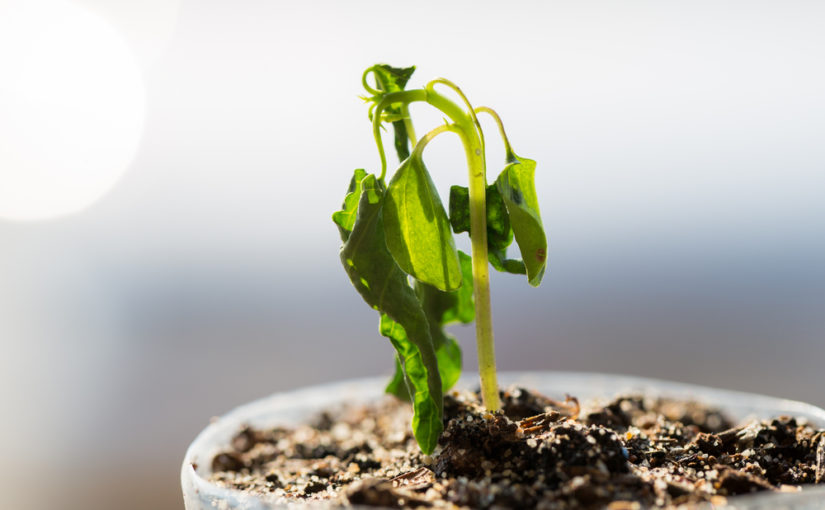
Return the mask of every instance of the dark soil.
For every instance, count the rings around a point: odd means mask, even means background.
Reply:
[[[618,398],[607,405],[581,411],[575,399],[559,403],[519,388],[502,393],[503,413],[486,414],[474,393],[452,393],[445,398],[445,431],[433,456],[422,456],[409,430],[409,406],[388,399],[370,408],[347,408],[322,414],[312,424],[291,429],[243,430],[233,440],[232,448],[214,457],[212,481],[220,485],[250,491],[273,501],[327,500],[331,503],[390,507],[592,509],[669,508],[693,502],[723,503],[726,497],[754,492],[796,490],[799,484],[825,483],[825,433],[787,416],[736,427],[720,412],[695,403],[630,396]]]

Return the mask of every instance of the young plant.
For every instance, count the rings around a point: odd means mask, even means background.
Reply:
[[[343,240],[340,256],[350,280],[366,302],[380,313],[379,331],[390,340],[396,352],[396,372],[385,390],[413,403],[412,431],[423,453],[432,453],[442,429],[442,395],[457,382],[461,368],[461,351],[456,341],[443,328],[453,322],[468,323],[475,318],[482,400],[488,411],[498,411],[499,404],[490,303],[488,262],[498,271],[526,275],[530,285],[538,286],[545,271],[547,245],[534,184],[535,161],[515,156],[498,115],[488,107],[473,108],[461,90],[446,79],[435,79],[421,89],[404,90],[415,68],[395,68],[382,64],[367,68],[361,81],[370,95],[370,116],[382,168],[378,175],[355,169],[342,209],[332,215]],[[456,134],[464,147],[469,177],[469,187],[451,186],[447,213],[423,161],[423,152],[431,140],[446,131]],[[492,185],[487,184],[484,136],[476,113],[490,114],[498,125],[506,153],[505,167]],[[417,140],[408,107],[413,102],[426,102],[450,119]],[[384,122],[393,126],[395,149],[401,164],[388,182],[381,129]],[[469,232],[472,257],[455,248],[453,233]],[[507,259],[507,249],[515,237],[522,259]],[[461,100],[460,105],[435,89],[438,85],[451,89]],[[371,75],[376,86],[368,84]]]

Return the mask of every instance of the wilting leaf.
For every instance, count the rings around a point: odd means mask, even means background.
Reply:
[[[454,338],[446,333],[445,326],[454,322],[469,323],[474,319],[475,311],[472,284],[472,262],[470,256],[458,250],[462,273],[462,285],[457,291],[443,292],[429,285],[417,281],[415,287],[430,327],[431,337],[435,345],[443,391],[448,391],[457,381],[460,376],[462,365],[461,350]],[[408,401],[409,397],[400,365],[396,362],[396,370],[385,391]]]
[[[385,204],[385,191],[374,175],[370,174],[361,180],[361,195],[353,228],[341,251],[341,260],[352,283],[367,303],[382,314],[382,330],[384,325],[383,315],[402,328],[399,332],[386,331],[400,358],[413,398],[414,413],[413,432],[422,450],[427,454],[432,451],[442,430],[442,388],[435,349],[427,319],[417,295],[408,282],[407,276],[396,263],[387,248],[382,217],[382,209]],[[410,341],[405,343],[399,342],[400,332]]]
[[[403,90],[415,70],[415,66],[404,68],[398,68],[390,66],[386,64],[379,64],[372,67],[372,70],[382,92],[389,93],[401,91]]]
[[[380,328],[381,334],[390,338],[396,349],[396,368],[392,378],[386,387],[384,391],[410,402],[410,385],[415,392],[415,382],[407,379],[404,374],[406,368],[405,364],[409,364],[411,358],[413,363],[420,363],[420,355],[409,358],[404,358],[406,363],[401,363],[402,355],[398,353],[406,350],[406,346],[412,345],[407,338],[403,327],[385,315],[381,315]],[[461,350],[454,338],[444,333],[440,346],[436,348],[436,356],[442,384],[442,393],[447,391],[459,380],[461,369]]]
[[[427,375],[430,369],[425,363],[419,349],[408,337],[404,328],[398,323],[385,314],[381,314],[379,324],[379,330],[382,335],[389,338],[396,351],[396,372],[386,389],[387,392],[407,401],[412,401],[414,406],[413,432],[423,451],[432,444],[433,449],[442,429],[431,423],[435,416],[441,416],[442,408],[435,409],[436,402],[428,383]],[[443,386],[438,389],[439,397],[445,391]],[[434,431],[435,437],[430,436]]]
[[[399,379],[406,385],[406,395],[399,389],[402,398],[413,401],[414,415],[412,421],[412,429],[418,443],[424,453],[430,453],[434,448],[443,428],[441,421],[442,408],[433,397],[433,392],[427,383],[430,367],[426,365],[420,351],[407,337],[403,327],[385,314],[381,314],[379,326],[381,334],[389,338],[396,350],[397,362],[403,371],[403,375]],[[438,388],[439,397],[443,390]]]
[[[547,253],[547,243],[540,216],[534,181],[535,167],[535,161],[527,159],[520,159],[511,154],[511,158],[508,164],[496,180],[496,185],[503,199],[510,217],[510,223],[512,228],[524,262],[529,283],[534,286],[538,286],[545,272]]]
[[[454,338],[446,333],[445,326],[454,322],[469,323],[475,318],[475,307],[473,299],[472,262],[470,255],[458,250],[462,277],[462,284],[458,290],[450,292],[443,292],[431,286],[420,282],[416,282],[416,290],[429,324],[431,336],[436,349],[442,383],[445,392],[455,384],[460,376],[462,364],[461,350]]]
[[[383,215],[387,246],[394,259],[402,270],[417,279],[444,291],[456,290],[461,284],[462,278],[457,254],[448,218],[429,173],[419,158],[411,157],[403,162],[388,185]]]
[[[343,242],[345,242],[349,236],[355,222],[358,205],[361,193],[361,182],[366,175],[365,169],[356,169],[350,183],[347,194],[342,205],[342,210],[334,213],[332,218],[338,227]]]
[[[406,68],[395,68],[385,64],[380,64],[372,68],[379,87],[383,93],[388,93],[402,91],[415,70],[414,66]],[[402,119],[392,122],[394,133],[394,145],[400,161],[405,160],[410,155],[408,135],[405,122]],[[401,115],[402,111],[400,107],[396,106],[390,106],[385,112],[391,115]],[[376,102],[380,100],[380,96],[373,98]]]

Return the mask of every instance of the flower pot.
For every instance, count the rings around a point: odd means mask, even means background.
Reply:
[[[266,510],[289,507],[271,503],[258,496],[220,487],[208,481],[212,459],[215,454],[225,449],[243,425],[265,427],[297,425],[310,419],[327,407],[343,402],[368,403],[383,397],[385,378],[370,378],[323,385],[277,394],[239,407],[212,423],[201,432],[187,450],[182,466],[181,477],[185,508],[189,510],[225,509]],[[825,428],[825,410],[803,403],[771,397],[637,377],[569,372],[500,373],[500,385],[504,387],[514,384],[533,389],[552,398],[563,398],[566,392],[586,402],[595,398],[607,399],[618,394],[634,393],[687,400],[694,399],[719,408],[737,422],[752,418],[765,419],[786,415],[805,418],[818,428]],[[811,487],[795,493],[765,493],[729,498],[727,509],[825,509],[825,487]],[[477,380],[475,374],[466,374],[459,383],[459,387],[474,387]],[[289,506],[311,507],[304,503]]]

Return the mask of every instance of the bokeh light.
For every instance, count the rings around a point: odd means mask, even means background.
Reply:
[[[140,70],[130,49],[118,32],[103,19],[83,7],[60,0],[5,2],[0,8],[0,114],[0,218],[15,220],[33,220],[57,217],[87,208],[112,188],[134,157],[142,132],[145,110],[145,92]]]

